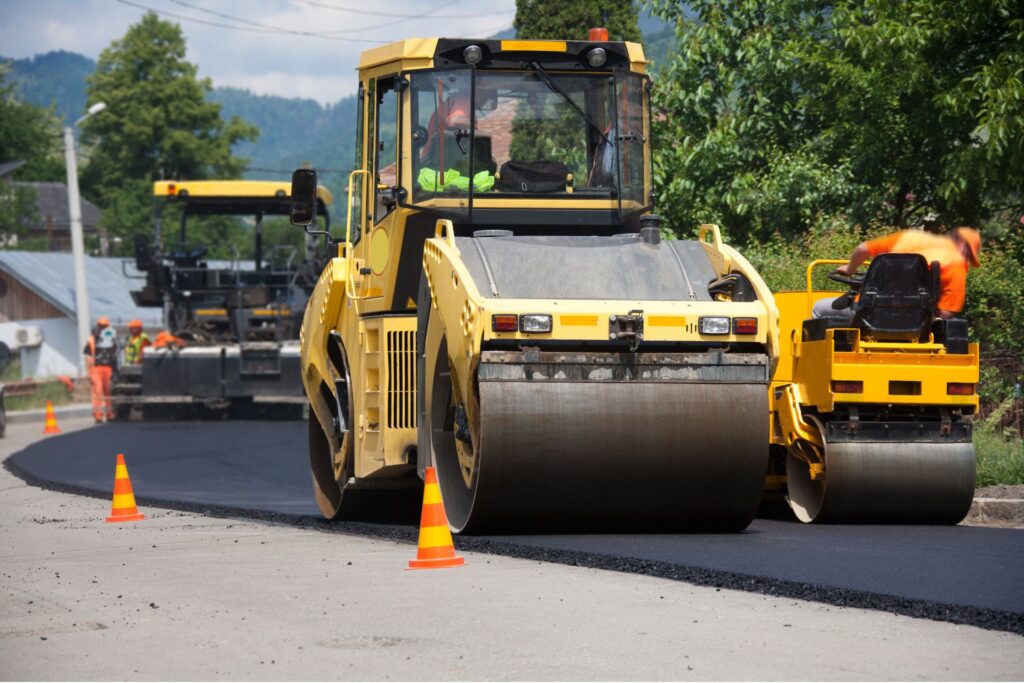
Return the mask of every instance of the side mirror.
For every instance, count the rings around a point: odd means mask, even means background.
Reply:
[[[293,172],[291,190],[290,222],[294,225],[306,227],[314,224],[316,219],[317,189],[318,185],[316,171],[312,169],[298,169]]]

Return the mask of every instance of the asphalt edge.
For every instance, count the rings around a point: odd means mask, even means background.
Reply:
[[[6,412],[6,419],[8,424],[23,424],[37,422],[42,425],[45,419],[46,408],[32,409]],[[54,407],[55,416],[59,419],[64,418],[70,419],[91,416],[92,412],[91,404],[83,403],[73,403]]]
[[[660,578],[708,588],[736,590],[779,598],[796,599],[839,607],[882,611],[897,615],[975,627],[1024,636],[1024,614],[991,609],[931,602],[884,594],[853,590],[656,561],[575,551],[546,549],[459,535],[456,542],[459,550]],[[329,521],[306,515],[287,514],[167,500],[136,495],[138,505],[199,514],[213,517],[254,521],[329,533],[347,534],[413,544],[417,543],[418,529],[349,521]],[[36,477],[13,463],[11,454],[3,462],[3,468],[27,484],[41,489],[107,500],[111,494],[89,488],[52,482]]]

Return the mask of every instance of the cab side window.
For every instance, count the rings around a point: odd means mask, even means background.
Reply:
[[[353,187],[352,196],[350,200],[350,220],[352,228],[351,240],[354,245],[359,241],[361,234],[361,228],[363,224],[364,190],[366,184],[364,175],[358,174],[352,179]],[[355,156],[353,169],[364,169],[363,144],[363,135],[366,92],[362,83],[359,84],[355,139]]]
[[[399,132],[398,119],[400,94],[396,88],[395,77],[377,78],[375,87],[376,119],[376,136],[374,160],[375,201],[374,214],[374,223],[380,223],[396,206],[394,190],[399,185],[398,170],[398,148]]]

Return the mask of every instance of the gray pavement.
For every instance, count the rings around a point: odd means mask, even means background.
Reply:
[[[719,588],[736,588],[848,606],[869,607],[905,614],[1024,633],[1024,531],[960,526],[854,525],[807,525],[788,519],[758,519],[741,534],[569,534],[459,537],[463,548],[676,579]],[[107,493],[111,485],[111,462],[116,452],[125,452],[138,496],[157,502],[170,501],[179,509],[235,508],[265,519],[344,532],[356,530],[345,524],[324,525],[313,503],[305,444],[307,426],[301,422],[193,422],[114,423],[42,440],[13,455],[6,464],[49,484]],[[394,540],[413,538],[420,511],[417,490],[386,506],[395,515],[388,526],[378,515],[363,519],[377,523],[361,532]]]
[[[977,679],[1010,680],[1024,678],[1024,638],[1008,633],[676,582],[663,579],[470,553],[465,568],[411,573],[404,568],[416,550],[409,544],[150,508],[143,523],[105,525],[109,501],[37,489],[0,470],[0,678],[7,679],[495,679],[768,679]],[[40,438],[38,425],[13,425],[0,445],[1,458]],[[61,423],[66,432],[89,422],[69,420]]]

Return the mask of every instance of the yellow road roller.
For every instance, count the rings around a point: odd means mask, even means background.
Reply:
[[[704,225],[695,241],[662,240],[658,217],[652,214],[649,87],[641,45],[620,42],[439,39],[407,39],[367,51],[360,57],[357,169],[349,176],[346,232],[310,298],[301,330],[301,374],[310,403],[309,452],[317,502],[325,518],[336,518],[383,490],[419,485],[425,466],[436,466],[451,527],[456,531],[646,529],[742,530],[759,506],[769,457],[768,383],[778,351],[777,309],[765,283],[741,255],[723,243],[718,226]],[[293,223],[308,226],[315,218],[316,171],[299,169],[293,178]]]
[[[935,318],[939,264],[929,264],[918,254],[884,254],[875,258],[864,275],[848,278],[833,270],[829,277],[849,287],[848,292],[814,289],[814,269],[847,263],[839,260],[818,260],[807,266],[805,290],[775,293],[780,316],[780,359],[771,384],[772,460],[765,491],[784,493],[795,515],[804,522],[957,524],[968,511],[974,494],[975,461],[970,420],[978,408],[979,349],[977,344],[968,342],[966,320]],[[832,316],[812,317],[812,306],[824,297],[837,297]]]

